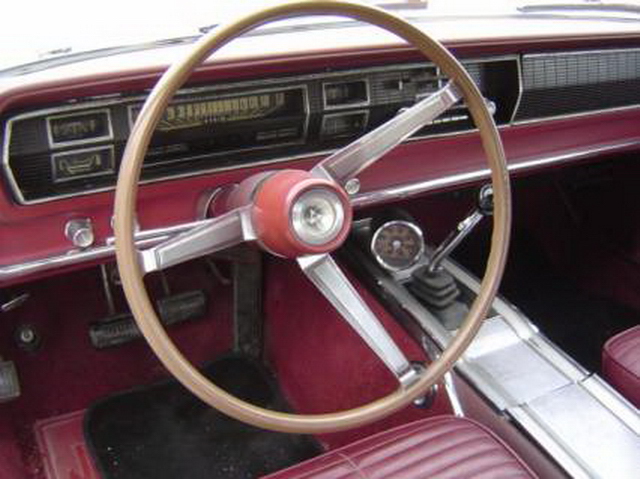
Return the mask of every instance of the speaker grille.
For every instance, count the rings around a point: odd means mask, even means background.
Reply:
[[[515,120],[522,121],[590,112],[600,110],[630,106],[640,104],[640,49],[619,51],[583,52],[560,54],[523,55],[522,70],[523,93]]]

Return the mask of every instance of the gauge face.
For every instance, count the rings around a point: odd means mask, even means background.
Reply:
[[[397,220],[385,223],[378,228],[374,233],[371,242],[371,251],[381,266],[389,270],[396,271],[409,268],[415,264],[422,256],[424,249],[424,245],[423,234],[419,227],[414,224],[407,221]]]

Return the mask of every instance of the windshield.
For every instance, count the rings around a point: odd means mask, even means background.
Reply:
[[[102,2],[88,2],[84,0],[58,0],[50,2],[39,0],[19,0],[11,4],[10,14],[3,14],[0,19],[1,34],[0,47],[0,70],[25,63],[53,56],[111,47],[143,43],[169,38],[199,34],[198,26],[217,22],[240,12],[239,3],[244,10],[275,2],[262,0],[113,0]]]
[[[12,3],[10,10],[0,17],[0,72],[21,65],[73,56],[85,52],[94,52],[96,56],[109,53],[103,50],[144,45],[149,48],[173,41],[193,41],[204,32],[229,19],[255,9],[278,3],[282,0],[110,0],[106,2],[88,2],[84,0],[58,0],[52,3],[39,0],[19,0]],[[586,0],[527,0],[493,0],[486,2],[475,0],[372,0],[367,2],[391,9],[403,17],[424,19],[455,16],[476,17],[492,15],[518,15],[549,13],[565,15],[572,5],[588,5],[592,10],[613,2]],[[640,18],[632,9],[614,9],[601,14]],[[312,27],[329,19],[294,19],[297,25]],[[630,5],[640,9],[640,0],[628,0],[614,5]],[[564,5],[560,10],[554,9],[558,5]]]

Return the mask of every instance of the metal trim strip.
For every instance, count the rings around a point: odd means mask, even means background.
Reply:
[[[356,209],[388,201],[408,198],[446,187],[484,179],[490,176],[490,169],[482,169],[420,182],[396,186],[359,194],[353,197],[353,204]],[[60,254],[37,259],[21,263],[0,266],[0,282],[20,278],[32,274],[64,266],[70,266],[114,256],[115,248],[108,238],[106,245],[90,248],[86,250],[75,250],[65,251]],[[569,153],[524,161],[509,166],[509,171],[522,171],[534,169],[544,166],[595,156],[601,154],[621,151],[640,146],[640,137],[636,140],[580,150]],[[136,237],[139,247],[149,246],[194,227],[205,224],[207,220],[202,220],[194,222],[146,231],[141,231]]]
[[[358,194],[353,201],[354,207],[360,208],[393,200],[405,199],[439,189],[459,184],[467,183],[485,179],[490,177],[490,170],[485,168],[424,181],[394,186],[379,190]],[[556,155],[525,160],[509,164],[508,168],[510,172],[516,172],[534,169],[552,164],[558,164],[609,153],[613,153],[633,148],[640,147],[640,138],[633,140],[576,150],[566,153]]]

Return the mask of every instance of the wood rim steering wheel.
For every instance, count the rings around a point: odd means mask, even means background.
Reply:
[[[117,262],[125,294],[138,326],[152,349],[168,370],[195,395],[219,411],[251,425],[277,431],[303,433],[327,433],[360,426],[382,418],[404,407],[423,394],[453,366],[475,336],[497,292],[507,256],[511,217],[510,187],[503,147],[494,122],[477,87],[461,65],[442,45],[402,19],[377,8],[348,2],[315,0],[286,3],[259,11],[213,31],[201,39],[187,55],[168,69],[150,94],[135,123],[125,150],[116,189],[114,222]],[[322,161],[310,171],[284,170],[254,176],[242,182],[227,199],[228,210],[202,226],[150,249],[139,251],[134,244],[134,214],[141,167],[153,133],[169,101],[197,66],[213,53],[238,36],[258,26],[277,20],[307,15],[335,15],[348,17],[381,27],[410,43],[437,65],[451,81],[435,93]],[[417,373],[329,255],[344,241],[351,227],[351,207],[345,184],[422,126],[435,118],[463,97],[478,129],[491,171],[495,205],[490,253],[480,290],[465,321],[440,357]],[[249,240],[271,253],[297,260],[302,270],[366,342],[398,379],[400,387],[394,392],[373,402],[353,409],[325,414],[305,415],[272,411],[244,402],[212,384],[180,353],[161,325],[144,286],[143,274],[223,249]]]

